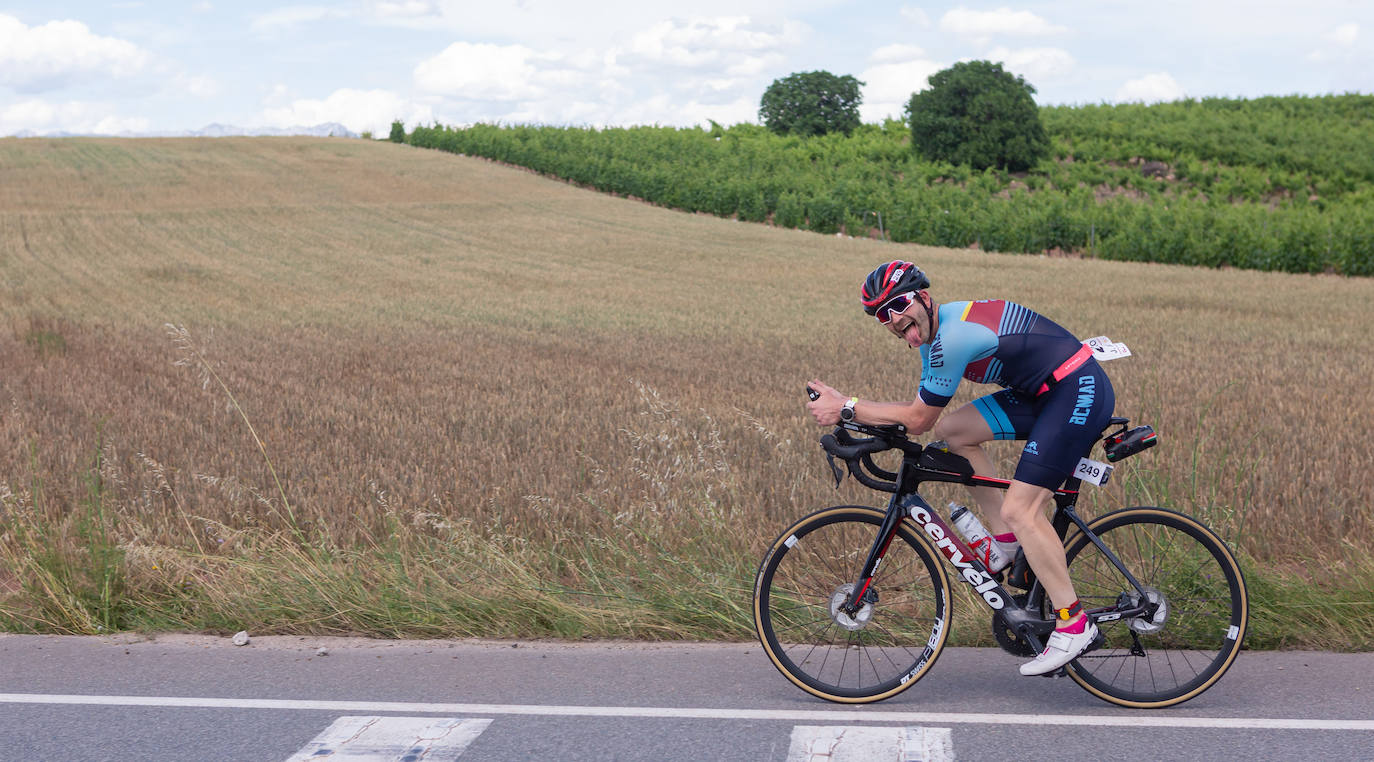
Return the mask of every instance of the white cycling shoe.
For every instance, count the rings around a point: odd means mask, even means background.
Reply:
[[[1099,632],[1094,623],[1088,621],[1082,633],[1074,634],[1057,630],[1049,637],[1045,650],[1033,660],[1020,666],[1019,671],[1024,676],[1032,676],[1043,675],[1058,669],[1079,656],[1093,643]]]

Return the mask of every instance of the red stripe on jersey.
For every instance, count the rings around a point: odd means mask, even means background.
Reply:
[[[990,356],[968,364],[965,369],[963,377],[976,383],[984,383],[988,367],[993,358]]]
[[[1006,305],[1005,300],[987,300],[972,302],[964,317],[965,321],[980,324],[992,330],[994,334],[1000,336],[999,328]]]

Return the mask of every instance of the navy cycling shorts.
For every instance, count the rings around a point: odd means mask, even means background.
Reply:
[[[972,401],[998,440],[1027,440],[1015,473],[1014,479],[1053,490],[1059,487],[1100,437],[1114,410],[1114,392],[1110,381],[1095,359],[1089,359],[1084,365],[1043,394],[1034,397],[1008,389]]]

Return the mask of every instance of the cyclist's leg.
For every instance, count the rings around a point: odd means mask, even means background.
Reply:
[[[1014,479],[1002,500],[1001,517],[1015,534],[1025,553],[1027,561],[1056,608],[1068,607],[1076,598],[1069,575],[1063,546],[1046,513],[1052,490],[1039,485]]]
[[[936,437],[947,442],[951,451],[968,459],[979,476],[997,477],[995,466],[981,446],[986,441],[1024,439],[1035,419],[1030,402],[1008,389],[978,399],[941,418],[934,429]],[[969,490],[982,512],[988,527],[994,535],[1003,535],[1012,531],[1001,516],[1002,490],[989,487],[970,487]]]
[[[1114,407],[1114,393],[1110,382],[1095,360],[1090,359],[1074,374],[1035,400],[1036,420],[1030,431],[1011,486],[1003,500],[1003,517],[1012,527],[1026,551],[1027,560],[1057,609],[1067,607],[1077,600],[1070,580],[1061,541],[1054,532],[1045,511],[1051,494],[1072,472],[1080,457],[1092,448]]]
[[[977,475],[988,477],[997,477],[996,470],[991,459],[982,448],[982,443],[998,438],[978,406],[981,399],[961,407],[952,413],[941,417],[934,428],[936,438],[945,441],[951,451],[968,459]],[[1003,534],[1010,531],[1000,517],[1002,490],[989,487],[969,487],[969,491],[980,509],[991,532],[995,534]]]

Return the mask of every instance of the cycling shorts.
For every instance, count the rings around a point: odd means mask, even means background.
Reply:
[[[972,401],[998,440],[1027,440],[1013,478],[1052,490],[1060,486],[1099,438],[1114,410],[1114,392],[1110,381],[1095,359],[1091,359],[1038,397],[1008,389]]]

